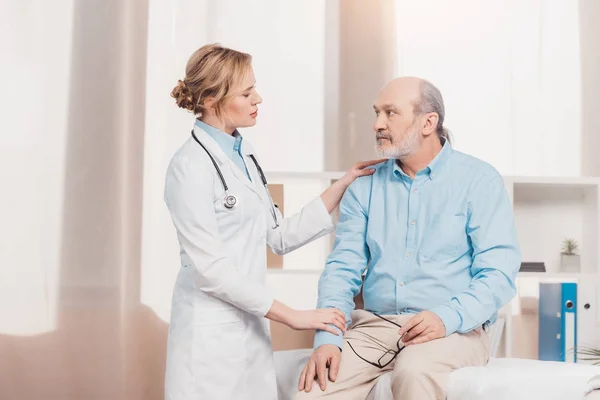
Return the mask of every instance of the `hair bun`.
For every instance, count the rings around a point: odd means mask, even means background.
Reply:
[[[171,97],[175,98],[178,107],[186,109],[190,111],[195,111],[195,103],[192,92],[185,82],[179,79],[177,84],[171,93]]]

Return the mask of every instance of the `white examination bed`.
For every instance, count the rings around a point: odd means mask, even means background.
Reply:
[[[550,362],[522,359],[492,358],[486,367],[471,367],[458,370],[451,374],[450,385],[447,400],[583,400],[590,381],[595,376],[600,375],[600,367],[591,365]],[[279,400],[293,400],[297,389],[297,380],[303,367],[311,353],[311,349],[275,351],[275,358],[278,386]],[[393,400],[390,387],[391,375],[390,372],[381,378],[371,392],[367,400]]]

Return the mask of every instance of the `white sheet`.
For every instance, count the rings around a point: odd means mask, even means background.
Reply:
[[[451,374],[448,400],[583,400],[591,378],[600,374],[600,367],[591,365],[563,363],[521,359],[492,358],[486,367],[471,367],[458,370]],[[302,350],[275,352],[275,365],[277,373],[279,400],[293,400],[297,389],[297,379],[311,352],[310,348]],[[387,374],[379,380],[367,400],[393,400],[390,388],[391,374]]]
[[[587,385],[587,387],[586,392],[589,393],[593,391],[597,391],[600,395],[600,375],[596,375],[590,379]]]

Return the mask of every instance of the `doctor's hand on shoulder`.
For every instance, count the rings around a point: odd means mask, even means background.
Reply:
[[[375,172],[375,168],[366,168],[388,160],[385,158],[360,162],[357,163],[346,172],[343,177],[338,180],[321,194],[321,198],[330,214],[338,205],[346,190],[358,177],[371,175]]]
[[[355,163],[346,173],[346,174],[338,181],[348,186],[357,178],[363,176],[371,175],[375,172],[375,168],[366,168],[389,160],[386,158],[380,158],[382,159],[371,160],[359,162]]]
[[[337,309],[333,308],[310,310],[295,310],[275,300],[270,310],[264,317],[284,324],[296,330],[321,330],[329,332],[336,335],[340,335],[337,330],[332,326],[339,328],[342,332],[346,332],[346,319],[344,314]]]

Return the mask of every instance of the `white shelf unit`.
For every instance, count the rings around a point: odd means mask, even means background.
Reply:
[[[522,324],[522,311],[527,312],[536,301],[539,285],[541,281],[578,282],[578,342],[600,346],[600,310],[598,289],[600,285],[600,194],[600,178],[536,177],[504,176],[505,186],[514,210],[516,226],[522,253],[522,261],[545,262],[546,273],[520,272],[517,279],[518,295],[500,311],[506,318],[501,345],[501,356],[529,358],[533,355],[523,353],[524,344],[532,347],[537,338],[532,338],[530,325]],[[269,271],[269,279],[281,299],[302,308],[312,308],[316,303],[318,280],[332,243],[331,236],[319,240],[305,248],[284,256],[283,269],[273,269]],[[306,201],[317,196],[320,192],[307,193],[311,190],[323,190],[346,172],[268,172],[267,177],[270,183],[284,184],[286,214],[297,212]],[[560,272],[560,256],[563,241],[566,237],[575,239],[580,245],[581,271],[573,273]],[[303,201],[292,197],[288,193],[300,194]],[[589,308],[582,307],[589,303]]]
[[[540,282],[576,282],[578,286],[578,345],[600,345],[600,311],[598,294],[600,273],[600,239],[599,235],[600,221],[600,179],[587,177],[572,178],[532,177],[511,177],[504,177],[507,191],[512,202],[523,262],[544,262],[547,273],[520,272],[517,282],[518,293],[509,306],[502,309],[507,322],[503,339],[505,357],[537,358],[537,329],[539,286]],[[572,273],[561,271],[561,258],[562,244],[565,239],[575,239],[579,245],[580,263],[580,271]]]
[[[522,261],[537,261],[545,263],[547,272],[553,273],[560,272],[560,255],[563,241],[568,238],[574,239],[580,244],[581,273],[598,273],[599,249],[598,243],[599,207],[598,197],[599,180],[590,178],[565,179],[519,178],[506,178],[505,182],[512,201],[522,254]]]

